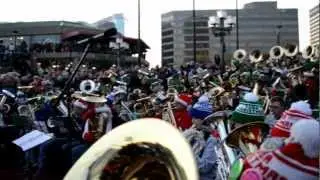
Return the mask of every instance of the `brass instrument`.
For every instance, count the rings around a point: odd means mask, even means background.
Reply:
[[[298,46],[291,44],[286,44],[286,46],[284,48],[284,52],[285,56],[289,57],[293,57],[297,55],[298,53]]]
[[[80,85],[80,90],[85,93],[93,93],[96,88],[96,85],[94,81],[92,80],[85,80],[81,82]]]
[[[82,180],[105,179],[119,179],[123,180],[144,179],[180,180],[198,180],[198,172],[191,148],[181,133],[177,129],[158,119],[154,119],[148,118],[126,123],[114,129],[99,140],[88,149],[85,153],[73,166],[64,178],[64,180],[71,180],[75,179]],[[166,136],[163,135],[164,131]]]
[[[247,55],[246,51],[243,49],[240,49],[236,50],[233,54],[233,58],[241,62],[243,62],[245,59]]]
[[[306,59],[310,59],[313,60],[317,58],[319,58],[320,54],[319,50],[314,46],[309,45],[309,46],[306,47],[302,52],[302,57]]]
[[[219,145],[216,149],[217,154],[219,159],[218,164],[218,175],[221,176],[221,179],[227,179],[228,176],[230,172],[229,171],[230,168],[235,161],[236,159],[236,155],[230,147],[228,147],[224,140],[228,135],[228,133],[230,128],[228,123],[226,127],[226,125],[224,122],[227,117],[230,116],[231,112],[225,111],[218,111],[204,119],[204,122],[209,122],[211,127],[219,132],[220,137],[219,138]]]
[[[167,103],[167,108],[164,108],[163,115],[162,115],[163,117],[161,118],[168,122],[172,125],[177,128],[177,125],[175,117],[173,113],[173,109],[170,101],[168,102]]]
[[[254,50],[250,53],[249,58],[251,63],[258,63],[262,61],[263,59],[263,55],[261,51],[257,49],[255,50]]]
[[[270,49],[269,54],[271,59],[279,60],[280,59],[283,57],[286,51],[280,46],[274,46]],[[289,54],[289,51],[286,52]]]
[[[257,151],[265,138],[266,138],[269,133],[269,125],[266,124],[262,122],[251,122],[253,123],[248,123],[241,126],[235,129],[230,133],[226,139],[226,143],[229,147],[241,150],[241,151],[245,156],[249,154]]]

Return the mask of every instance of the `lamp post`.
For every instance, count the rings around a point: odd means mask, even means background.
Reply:
[[[227,13],[224,11],[217,11],[217,16],[213,16],[209,18],[209,20],[208,24],[212,31],[215,37],[220,37],[221,51],[221,56],[220,67],[221,73],[224,73],[225,71],[225,62],[224,55],[226,51],[225,42],[225,36],[231,33],[231,31],[235,23],[235,18],[231,16],[227,16]]]
[[[197,61],[196,54],[196,15],[195,4],[195,0],[193,0],[193,53],[194,63],[198,62]]]
[[[141,39],[140,35],[141,37],[140,27],[141,13],[140,0],[138,0],[138,40],[137,44],[138,58],[138,63],[140,67],[141,65],[141,40],[139,39]]]
[[[277,45],[280,45],[281,41],[280,36],[282,25],[277,25],[276,35],[277,39],[276,41]]]
[[[120,67],[120,62],[121,50],[125,50],[130,48],[129,47],[128,43],[124,42],[122,38],[121,37],[117,37],[115,42],[110,42],[109,47],[112,49],[117,50],[117,66]]]

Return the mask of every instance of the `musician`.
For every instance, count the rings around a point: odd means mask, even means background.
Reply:
[[[258,179],[262,180],[267,179],[280,179],[301,180],[303,179],[314,180],[318,179],[319,175],[319,164],[320,142],[319,130],[320,128],[319,122],[312,120],[305,120],[301,119],[293,125],[290,131],[290,136],[285,142],[284,146],[272,151],[260,150],[257,152],[246,157],[244,164],[244,170],[242,171],[241,180],[247,180]]]
[[[235,128],[243,124],[251,122],[255,122],[259,121],[263,122],[264,120],[264,114],[262,105],[259,100],[259,97],[253,93],[249,92],[251,93],[246,93],[243,98],[240,102],[239,104],[233,112],[231,117],[231,121],[234,123],[234,127],[232,128]]]
[[[281,118],[282,114],[285,110],[285,105],[284,101],[281,97],[277,96],[273,97],[270,99],[271,103],[269,107],[270,111],[270,113],[266,116],[265,121],[265,123],[269,125],[272,128],[275,124],[277,120]]]
[[[203,126],[203,120],[213,112],[212,106],[209,102],[208,96],[204,95],[199,98],[198,102],[194,104],[190,111],[195,129],[202,132],[205,143],[197,142],[190,142],[194,148],[195,155],[196,161],[198,165],[199,170],[200,180],[210,180],[215,179],[216,175],[217,163],[217,157],[215,149],[217,142],[215,138],[211,135],[211,131],[210,127]],[[193,146],[195,144],[199,144],[199,146]],[[197,138],[195,139],[201,140],[201,138]]]
[[[273,137],[286,138],[290,136],[290,132],[291,126],[295,125],[294,124],[302,119],[305,119],[312,120],[312,109],[310,108],[310,104],[307,103],[303,101],[299,101],[291,104],[290,108],[282,114],[281,118],[277,121],[275,125],[271,130],[271,136]]]
[[[186,94],[180,94],[179,96],[175,97],[175,102],[176,108],[174,112],[174,116],[176,121],[177,127],[182,130],[185,130],[191,127],[192,125],[192,118],[188,112],[188,110],[190,107],[192,103],[192,95]]]

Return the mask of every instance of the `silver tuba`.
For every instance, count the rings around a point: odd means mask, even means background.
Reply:
[[[241,62],[243,62],[245,59],[247,55],[247,52],[243,49],[240,49],[236,50],[233,54],[233,58]]]
[[[320,56],[319,52],[320,53],[315,46],[310,45],[306,47],[302,52],[302,57],[306,59],[313,59],[318,57]]]
[[[94,92],[96,88],[96,83],[92,80],[85,80],[81,82],[80,85],[80,90],[81,92],[89,94]]]
[[[284,48],[284,54],[288,57],[293,57],[297,55],[298,53],[298,46],[291,44],[287,44]]]
[[[260,50],[256,49],[257,50],[254,50],[250,53],[249,58],[251,63],[258,63],[262,61],[263,59],[263,54]]]
[[[277,60],[282,58],[285,53],[285,50],[280,46],[274,46],[270,49],[269,54],[271,59],[275,59]]]
[[[198,172],[191,148],[183,136],[178,130],[167,123],[159,119],[148,118],[129,122],[122,125],[114,129],[100,139],[88,149],[85,153],[73,166],[64,178],[64,180],[71,180],[75,179],[82,180],[105,179],[120,179],[124,180],[139,179],[151,179],[174,180],[198,180]],[[162,135],[165,131],[166,136]]]

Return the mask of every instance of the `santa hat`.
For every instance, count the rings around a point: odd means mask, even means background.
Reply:
[[[301,120],[294,124],[291,129],[290,140],[291,138],[292,142],[297,143],[301,145],[304,152],[304,155],[308,157],[309,158],[317,158],[319,157],[320,149],[320,133],[319,135],[320,128],[320,124],[318,121],[314,120]]]
[[[298,121],[304,119],[313,119],[312,116],[312,109],[310,108],[310,104],[304,101],[297,101],[299,102],[292,103],[290,109],[284,112],[281,117],[276,123],[274,127],[272,128],[271,132],[271,136],[276,137],[282,137],[286,138],[290,136],[290,130],[293,124],[294,124]]]
[[[198,99],[197,103],[194,104],[190,111],[191,115],[193,118],[202,119],[206,118],[208,116],[213,113],[213,108],[211,104],[209,103],[209,99],[207,95],[203,95]]]
[[[181,94],[175,97],[175,102],[176,102],[186,107],[187,107],[192,104],[192,96],[187,94]]]
[[[243,124],[246,123],[260,121],[264,121],[264,114],[263,109],[258,96],[250,92],[251,93],[246,93],[243,98],[240,102],[238,106],[236,107],[235,111],[233,111],[232,115],[231,120],[237,123]]]

